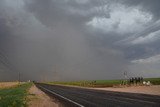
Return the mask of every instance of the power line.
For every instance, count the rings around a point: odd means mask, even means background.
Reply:
[[[8,56],[6,56],[1,50],[0,52],[0,63],[1,63],[10,71],[12,71],[17,72],[16,68],[11,64],[8,58]]]

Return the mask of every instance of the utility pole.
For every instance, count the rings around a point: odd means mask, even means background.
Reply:
[[[124,76],[125,80],[124,81],[124,85],[127,85],[127,71],[124,71]]]
[[[18,72],[18,81],[20,85],[20,72]]]
[[[124,71],[124,76],[126,80],[127,78],[127,71]]]
[[[57,76],[57,66],[55,64],[55,73]]]

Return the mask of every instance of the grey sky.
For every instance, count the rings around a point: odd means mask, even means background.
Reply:
[[[17,80],[18,72],[20,72],[22,80],[44,80],[48,81],[59,80],[71,80],[94,79],[116,79],[123,78],[123,72],[128,71],[128,76],[133,76],[140,75],[146,77],[159,77],[160,75],[159,67],[160,59],[160,13],[159,8],[160,0],[1,0],[0,3],[0,80],[6,81],[7,80]]]

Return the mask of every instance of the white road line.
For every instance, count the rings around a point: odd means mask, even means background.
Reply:
[[[62,98],[76,105],[80,107],[84,107],[84,106],[74,101],[60,95],[52,91],[45,88],[41,86],[38,86],[49,92],[55,95],[57,95],[57,96]]]

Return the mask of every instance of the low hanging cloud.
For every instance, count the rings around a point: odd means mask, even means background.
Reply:
[[[99,0],[101,1],[93,0],[63,0],[65,1],[49,0],[46,1],[42,0],[1,0],[0,3],[0,57],[0,71],[2,80],[17,80],[19,71],[23,80],[35,80],[42,81],[65,80],[107,79],[116,79],[123,78],[123,72],[127,70],[133,74],[140,74],[143,76],[155,76],[160,75],[157,71],[158,65],[156,62],[149,70],[154,70],[155,75],[151,73],[143,74],[144,70],[146,70],[146,66],[138,66],[137,61],[147,61],[151,59],[145,59],[160,53],[159,44],[159,34],[160,22],[159,20],[160,16],[158,11],[159,9],[158,0],[154,4],[151,0],[145,1],[138,1],[136,0],[131,2],[125,0],[121,1]]]
[[[20,72],[22,80],[29,80],[27,79],[42,81],[65,80],[71,80],[94,79],[104,79],[121,78],[122,73],[126,66],[126,62],[121,51],[106,46],[102,47],[89,45],[92,41],[92,39],[87,37],[90,35],[85,28],[85,22],[89,19],[85,19],[89,17],[78,13],[76,14],[72,12],[68,13],[73,6],[72,2],[48,1],[39,0],[29,1],[21,1],[17,0],[13,5],[11,1],[4,1],[3,10],[6,10],[0,12],[5,14],[1,16],[1,19],[5,20],[4,26],[1,26],[1,28],[9,29],[9,34],[5,34],[3,41],[6,41],[1,45],[1,49],[8,57],[8,61],[13,65],[15,69],[8,71],[2,72],[1,76],[8,75],[10,78],[10,80],[16,80],[19,72]],[[78,1],[76,5],[82,4],[80,5],[86,4],[81,2],[80,4]],[[116,63],[116,67],[111,66]],[[15,77],[10,74],[15,74]],[[66,4],[70,2],[72,4]],[[2,79],[5,80],[5,78]]]
[[[142,59],[132,60],[131,62],[133,65],[129,67],[131,70],[131,71],[129,72],[134,73],[134,75],[138,76],[142,75],[146,77],[159,77],[159,72],[160,66],[159,68],[160,60],[160,54],[156,55],[155,55],[148,58]]]
[[[159,63],[160,59],[160,55],[156,55],[145,59],[141,59],[130,61],[133,63],[141,64],[142,62],[142,64],[151,63],[149,64],[153,63],[151,64],[155,63]]]

